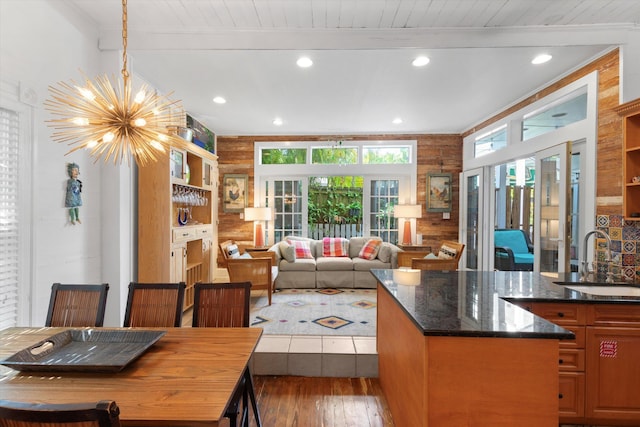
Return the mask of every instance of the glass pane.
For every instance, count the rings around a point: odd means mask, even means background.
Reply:
[[[362,224],[363,176],[331,176],[329,177],[309,177],[308,213],[309,237],[316,239],[324,237],[343,237],[348,238],[362,235],[363,228]]]
[[[410,164],[411,152],[410,147],[393,146],[395,147],[363,147],[363,164]]]
[[[474,153],[476,158],[492,153],[506,147],[507,143],[507,131],[506,126],[502,126],[486,134],[477,138],[474,144]]]
[[[357,147],[326,147],[322,148],[312,148],[312,164],[356,164],[358,161],[358,151]]]
[[[534,224],[534,197],[535,163],[535,158],[525,158],[495,166],[495,229],[506,229],[523,230],[529,241],[533,242]],[[501,270],[533,270],[533,260],[528,255],[516,261],[514,257],[510,257],[506,251],[494,252],[494,268]],[[509,234],[502,233],[494,235],[494,244],[499,248],[508,245],[503,242],[501,238],[495,238],[495,236],[504,236]],[[526,251],[527,245],[522,243],[521,248]]]
[[[540,272],[558,272],[558,256],[559,246],[558,242],[559,232],[560,181],[560,156],[551,156],[541,160],[541,173],[540,222]]]
[[[479,215],[480,204],[479,195],[480,185],[479,183],[479,175],[475,175],[467,177],[467,211],[466,215],[467,219],[466,228],[466,267],[472,269],[478,269],[478,237]]]
[[[276,148],[270,148],[266,149],[261,149],[261,164],[306,164],[306,158],[307,152],[306,148],[284,148],[280,149]]]
[[[570,203],[570,215],[571,219],[570,224],[571,229],[570,256],[570,267],[571,271],[575,272],[579,271],[579,254],[580,248],[579,244],[580,216],[578,211],[580,198],[579,189],[580,167],[580,153],[573,153],[571,157],[571,168],[570,181],[571,190]]]
[[[532,138],[555,130],[576,122],[586,119],[587,107],[587,97],[586,86],[569,94],[553,104],[547,107],[542,111],[537,111],[525,116],[522,125],[522,140],[525,141]]]
[[[376,235],[380,237],[385,241],[392,243],[397,243],[398,237],[397,220],[393,216],[393,208],[398,202],[399,180],[371,180],[371,197],[370,204],[371,208],[370,219],[370,231],[371,235]]]

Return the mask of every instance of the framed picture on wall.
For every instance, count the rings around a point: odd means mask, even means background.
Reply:
[[[247,206],[248,186],[248,174],[225,174],[223,177],[223,212],[243,212],[245,207]]]
[[[427,192],[426,209],[427,212],[450,212],[452,207],[452,192],[451,188],[452,178],[452,173],[428,173],[426,185]]]

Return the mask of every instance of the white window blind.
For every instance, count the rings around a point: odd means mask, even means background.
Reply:
[[[19,163],[18,159],[19,145],[19,117],[17,112],[0,108],[0,330],[17,325],[19,256],[18,233],[18,169]]]

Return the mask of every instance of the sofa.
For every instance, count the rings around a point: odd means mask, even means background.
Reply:
[[[289,236],[273,246],[268,250],[275,252],[278,275],[275,281],[275,289],[341,288],[376,288],[377,284],[376,280],[370,272],[371,269],[380,269],[397,268],[397,252],[401,249],[390,243],[384,242],[377,237],[327,238],[319,240],[295,236]]]

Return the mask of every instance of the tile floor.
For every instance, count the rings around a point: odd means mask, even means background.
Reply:
[[[319,377],[378,377],[378,360],[375,337],[326,336],[294,335],[262,335],[250,364],[251,370],[254,375],[289,375]],[[225,282],[229,280],[225,269],[218,269],[215,282]]]

